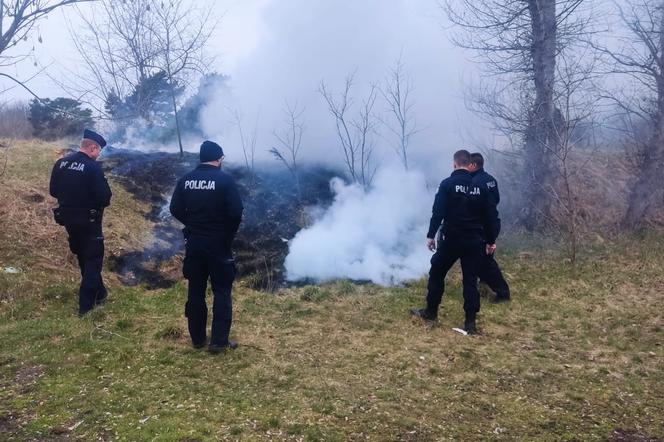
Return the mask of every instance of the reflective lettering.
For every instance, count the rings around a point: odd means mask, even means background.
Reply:
[[[82,171],[80,172],[84,171],[84,167],[85,165],[84,163],[72,162],[70,166],[68,168],[69,170]]]
[[[197,190],[215,190],[216,182],[213,180],[186,180],[184,184],[184,189]]]

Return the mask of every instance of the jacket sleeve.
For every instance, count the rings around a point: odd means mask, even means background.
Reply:
[[[183,181],[179,180],[176,185],[171,199],[170,206],[170,211],[174,218],[175,218],[183,224],[186,224],[186,208],[185,203],[182,192],[182,182]]]
[[[239,192],[239,191],[235,183],[231,180],[229,180],[225,194],[225,212],[228,217],[228,228],[227,232],[228,238],[232,240],[236,234],[239,228],[241,222],[243,210],[243,206]]]
[[[432,210],[432,215],[430,220],[429,229],[427,234],[427,238],[433,239],[435,236],[445,216],[446,194],[446,188],[444,180],[439,186],[435,198]]]
[[[494,178],[493,180],[495,184],[495,187],[491,190],[490,194],[496,206],[500,203],[500,196],[498,184],[497,180]],[[497,222],[497,226],[496,236],[497,238],[500,233],[501,229],[501,221],[499,217],[499,214],[497,214],[498,217]]]
[[[496,179],[494,177],[493,181],[495,185],[492,189],[488,189],[490,190],[490,195],[496,205],[500,204],[500,197],[498,183]]]
[[[58,199],[60,195],[59,175],[60,163],[59,159],[54,165],[51,173],[49,187],[49,192],[52,197]]]
[[[498,217],[497,207],[493,199],[490,195],[491,192],[486,192],[482,199],[483,205],[483,223],[485,234],[485,238],[488,244],[494,244],[499,234],[500,228],[500,220]]]
[[[97,206],[98,207],[103,208],[109,206],[112,195],[112,193],[108,183],[104,175],[102,168],[96,163],[93,170],[92,181],[92,189],[94,196],[94,200]]]

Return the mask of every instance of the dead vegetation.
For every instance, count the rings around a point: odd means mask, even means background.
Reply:
[[[78,277],[78,270],[74,257],[69,250],[64,229],[53,221],[51,209],[57,205],[47,191],[51,167],[55,161],[62,146],[58,144],[30,141],[4,141],[9,145],[6,172],[0,179],[0,251],[0,267],[12,267],[20,271],[10,279],[4,273],[0,273],[0,301],[4,307],[10,308],[16,304],[15,300],[28,296],[35,296],[43,287],[43,283],[46,279],[52,284],[70,283]],[[143,217],[148,208],[111,180],[114,203],[114,207],[106,212],[104,222],[107,256],[119,255],[128,250],[136,250],[143,247],[145,233],[150,231],[151,223]],[[113,280],[113,273],[105,273],[104,278]]]
[[[621,222],[627,209],[633,178],[638,172],[628,160],[623,150],[579,150],[570,152],[570,181],[577,218],[580,239],[613,236],[624,232]],[[518,174],[518,168],[514,167],[513,158],[508,155],[498,155],[497,159],[496,173],[500,181],[502,198],[500,207],[501,217],[509,229],[511,220],[517,219],[521,207],[516,204],[521,201],[519,192],[523,189]],[[660,229],[664,228],[664,200],[650,211],[644,223],[648,228]],[[559,204],[554,204],[551,210],[552,214],[549,220],[549,228],[557,229],[564,228],[568,222],[564,207]]]
[[[591,242],[580,257],[578,271],[573,275],[555,245],[524,236],[502,246],[500,259],[514,295],[511,305],[482,304],[479,337],[463,337],[449,330],[463,322],[458,272],[453,271],[438,325],[431,328],[407,316],[407,308],[421,304],[425,288],[424,279],[404,287],[385,288],[348,282],[283,288],[275,296],[252,290],[246,280],[235,285],[233,337],[241,341],[240,349],[219,359],[190,349],[183,312],[186,284],[151,291],[123,285],[108,272],[110,301],[83,321],[75,316],[76,269],[68,254],[63,232],[51,221],[45,179],[53,159],[53,144],[13,145],[8,170],[0,183],[1,210],[0,267],[19,266],[21,274],[0,273],[0,337],[0,429],[9,440],[52,440],[58,437],[86,440],[149,440],[167,437],[176,440],[524,440],[655,441],[664,437],[661,417],[664,412],[663,342],[664,239],[657,233]],[[115,204],[108,213],[106,232],[111,254],[137,250],[152,226],[150,203],[136,200],[113,180]],[[266,215],[260,228],[269,228],[273,213]]]

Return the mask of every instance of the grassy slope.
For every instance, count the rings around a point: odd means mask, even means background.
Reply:
[[[111,278],[111,303],[82,320],[76,317],[75,268],[65,261],[64,244],[57,227],[48,227],[44,209],[30,209],[42,222],[9,227],[5,198],[21,194],[29,176],[30,188],[42,193],[51,158],[43,155],[28,168],[21,167],[21,150],[13,149],[10,172],[3,179],[0,266],[17,265],[25,270],[19,275],[0,274],[0,432],[3,440],[71,438],[114,440],[212,440],[216,439],[377,440],[605,440],[615,428],[664,438],[664,318],[664,238],[655,235],[612,243],[597,244],[582,258],[575,277],[558,254],[541,250],[535,243],[512,243],[500,257],[516,298],[510,305],[484,305],[480,318],[481,336],[463,337],[449,330],[463,321],[458,276],[451,279],[438,326],[428,327],[407,317],[407,308],[422,303],[424,280],[402,289],[343,283],[286,290],[276,297],[252,291],[239,284],[235,292],[234,336],[245,346],[230,354],[215,358],[188,346],[183,308],[186,285],[150,292],[121,286]],[[131,248],[140,237],[140,206],[117,188],[110,220],[121,235],[106,227],[110,247]],[[35,254],[29,250],[34,235],[41,245]],[[21,211],[33,204],[14,197]],[[43,258],[59,254],[62,260],[53,263]],[[24,146],[25,152],[35,153],[34,147]]]

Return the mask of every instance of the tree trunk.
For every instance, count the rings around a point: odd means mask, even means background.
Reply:
[[[530,116],[530,123],[525,138],[525,205],[522,218],[523,225],[530,231],[538,229],[550,213],[551,199],[546,187],[552,179],[551,166],[551,153],[556,151],[559,144],[555,122],[554,88],[555,78],[557,28],[556,17],[556,1],[548,1],[528,0],[528,6],[531,19],[533,37],[531,51],[533,63],[533,78],[535,89],[535,100]]]
[[[174,87],[172,78],[169,78],[170,82],[170,87],[172,103],[174,114],[175,123],[178,142],[179,147],[180,157],[183,158],[183,148],[181,136],[181,132],[179,122],[177,106]]]
[[[656,79],[657,89],[657,112],[653,124],[651,136],[639,166],[638,175],[630,192],[627,211],[622,223],[623,227],[632,228],[636,227],[643,223],[644,219],[653,203],[663,195],[662,185],[659,179],[664,163],[664,73],[662,69],[664,65],[664,12],[660,11],[659,36],[659,58],[658,62],[659,68]]]
[[[642,224],[650,208],[663,194],[662,186],[660,180],[662,168],[664,164],[664,85],[661,80],[658,85],[658,115],[653,130],[653,134],[646,147],[646,151],[642,158],[636,179],[630,191],[627,210],[622,222],[624,228],[634,228]]]

